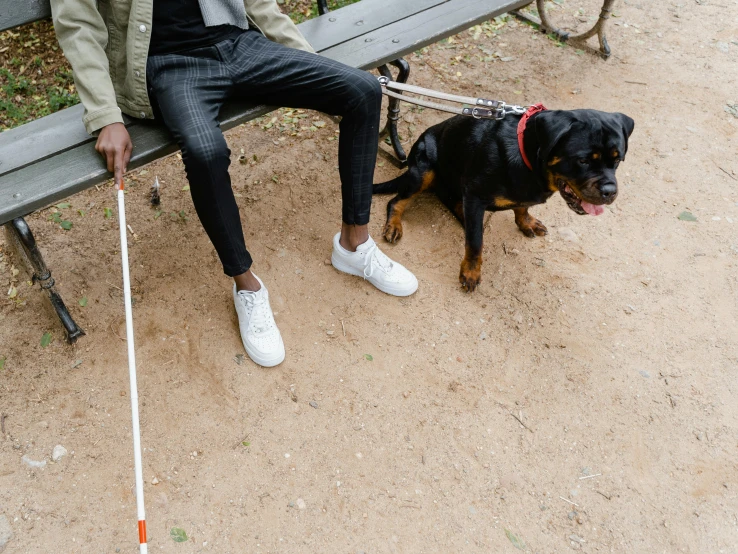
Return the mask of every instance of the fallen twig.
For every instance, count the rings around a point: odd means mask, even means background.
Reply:
[[[343,319],[340,320],[342,325],[343,335],[345,338],[346,334],[346,333]]]
[[[648,83],[637,81],[624,80],[625,83],[634,84],[648,86]]]
[[[510,412],[510,415],[516,419],[520,424],[532,433],[533,433],[533,430],[524,423],[521,418],[516,415],[512,412]]]
[[[580,477],[579,478],[580,480],[593,478],[603,475],[600,473],[598,474],[591,475]]]
[[[112,287],[122,292],[124,291],[119,287],[113,284],[106,281],[106,285],[107,284]]]
[[[736,181],[738,181],[738,179],[729,172],[719,165],[713,160],[712,160],[716,167],[726,174],[727,176]]]
[[[574,502],[563,497],[559,496],[560,499],[563,500],[568,503],[577,507],[579,507],[579,505]]]
[[[3,435],[7,434],[6,433],[5,426],[5,421],[8,416],[6,415],[8,414],[2,414],[2,416],[0,416],[0,431],[1,429]]]

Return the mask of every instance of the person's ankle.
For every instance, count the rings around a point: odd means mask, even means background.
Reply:
[[[352,245],[351,244],[348,238],[346,238],[342,235],[339,240],[339,243],[341,247],[350,252],[354,252],[356,251],[356,247]]]
[[[245,273],[237,276],[233,278],[236,285],[237,291],[241,291],[256,292],[262,288],[260,283],[253,273],[250,270]]]

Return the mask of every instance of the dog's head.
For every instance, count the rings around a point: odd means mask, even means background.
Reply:
[[[618,190],[615,173],[620,161],[624,160],[628,145],[628,139],[634,128],[634,120],[621,113],[609,113],[593,110],[553,110],[540,113],[534,120],[536,136],[539,144],[539,160],[551,190],[558,190],[571,209],[579,214],[599,215],[604,211],[601,205],[610,204],[617,198]]]

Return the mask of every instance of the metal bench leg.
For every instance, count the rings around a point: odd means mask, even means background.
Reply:
[[[395,98],[390,98],[389,101],[387,121],[385,128],[380,133],[380,138],[389,134],[390,140],[401,166],[404,167],[407,163],[407,157],[402,146],[398,133],[397,124],[400,112],[400,101]],[[400,70],[396,81],[402,83],[406,83],[410,74],[410,65],[405,59],[400,58],[389,63]],[[386,64],[378,68],[379,72],[384,76],[392,79],[392,73]]]
[[[596,34],[598,37],[600,46],[599,53],[606,60],[611,54],[611,50],[608,44],[605,33],[606,22],[609,18],[616,0],[604,0],[603,5],[597,23],[589,30],[576,36],[560,29],[551,23],[548,18],[545,6],[545,0],[536,0],[536,4],[540,19],[518,11],[511,12],[518,17],[539,25],[542,32],[548,32],[553,33],[561,42],[568,41],[583,42]]]
[[[52,305],[65,329],[68,343],[73,343],[86,333],[78,326],[71,316],[61,297],[55,289],[55,283],[38,247],[31,231],[24,218],[16,218],[6,225],[12,240],[21,246],[27,260],[33,269],[32,281],[39,283],[41,288],[47,291]]]

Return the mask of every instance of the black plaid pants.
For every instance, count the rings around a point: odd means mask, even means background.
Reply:
[[[219,125],[219,112],[226,98],[235,96],[262,104],[314,110],[341,116],[339,147],[339,170],[342,192],[342,221],[347,224],[363,225],[369,222],[374,166],[376,161],[382,88],[371,74],[314,54],[286,47],[271,41],[255,30],[248,30],[233,39],[180,53],[149,57],[147,64],[147,83],[152,104],[180,146],[196,212],[218,254],[227,276],[241,275],[251,267],[252,259],[246,248],[238,209],[233,193],[229,174],[230,152]]]

